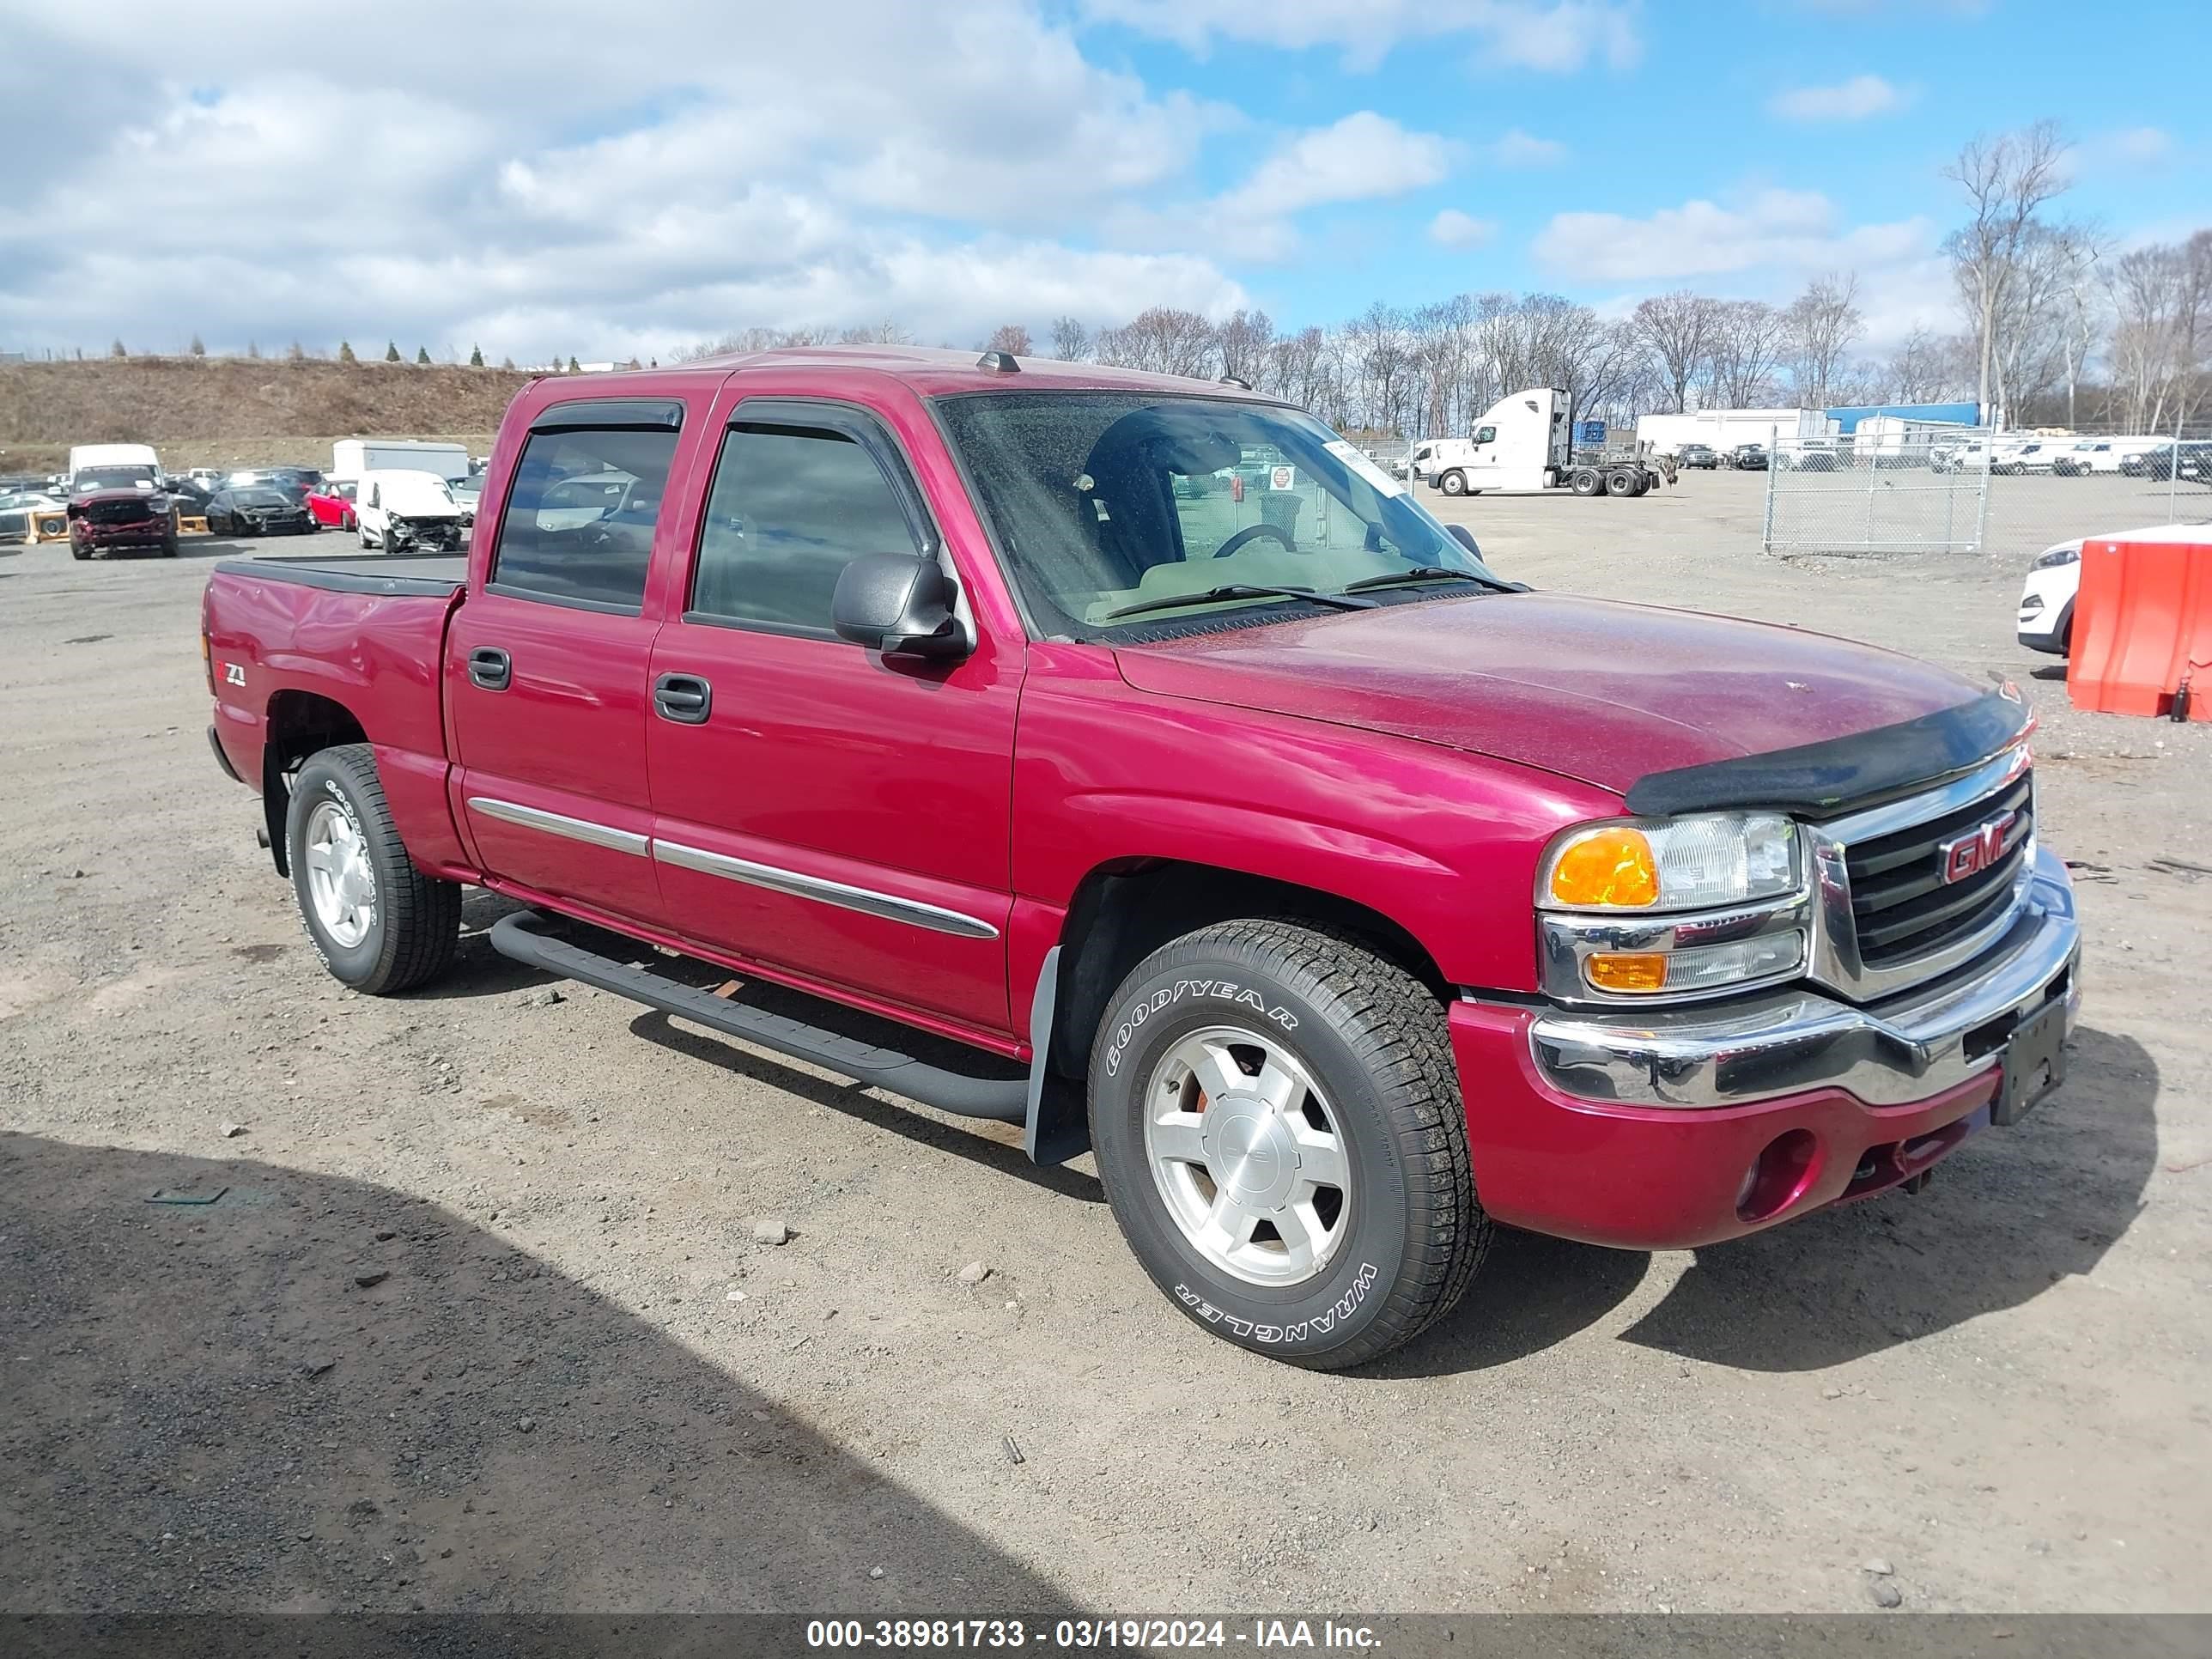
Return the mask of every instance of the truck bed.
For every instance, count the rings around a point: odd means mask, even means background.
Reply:
[[[459,555],[328,556],[295,556],[225,559],[217,562],[216,570],[228,574],[342,592],[449,597],[466,583],[467,554]]]

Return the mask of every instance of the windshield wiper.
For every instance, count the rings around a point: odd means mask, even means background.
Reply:
[[[1340,592],[1349,594],[1391,586],[1441,580],[1472,581],[1503,591],[1508,591],[1504,584],[1493,579],[1468,572],[1435,567],[1419,567],[1358,580],[1346,585]]]
[[[1202,604],[1245,599],[1278,598],[1306,600],[1342,610],[1372,609],[1372,602],[1346,598],[1344,593],[1321,592],[1307,587],[1250,584],[1221,585],[1199,592],[1164,596],[1118,607],[1105,613],[1101,621],[1110,621],[1131,616]]]

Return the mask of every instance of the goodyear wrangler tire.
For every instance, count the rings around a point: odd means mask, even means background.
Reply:
[[[1477,1202],[1469,1167],[1462,1103],[1441,1007],[1420,981],[1353,939],[1311,925],[1243,919],[1212,926],[1168,944],[1136,967],[1117,990],[1093,1044],[1090,1069],[1090,1119],[1098,1170],[1114,1213],[1134,1255],[1171,1300],[1203,1328],[1257,1352],[1312,1369],[1340,1369],[1372,1359],[1418,1336],[1459,1300],[1487,1247],[1492,1225]]]
[[[349,744],[322,750],[303,763],[294,782],[287,813],[287,857],[305,927],[326,969],[340,981],[368,994],[389,994],[410,989],[438,975],[452,963],[459,940],[460,885],[426,876],[414,866],[398,834],[368,744]]]

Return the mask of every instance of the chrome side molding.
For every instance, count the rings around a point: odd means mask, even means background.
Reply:
[[[493,818],[641,858],[648,855],[648,837],[593,821],[577,818],[494,798],[471,796],[466,802],[470,808]]]
[[[656,837],[653,843],[653,854],[661,861],[738,883],[963,938],[996,939],[1000,930],[987,921],[949,908],[738,858]]]

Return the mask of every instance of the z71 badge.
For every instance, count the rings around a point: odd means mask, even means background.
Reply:
[[[246,683],[245,671],[241,665],[232,663],[223,663],[225,684],[243,688]]]

